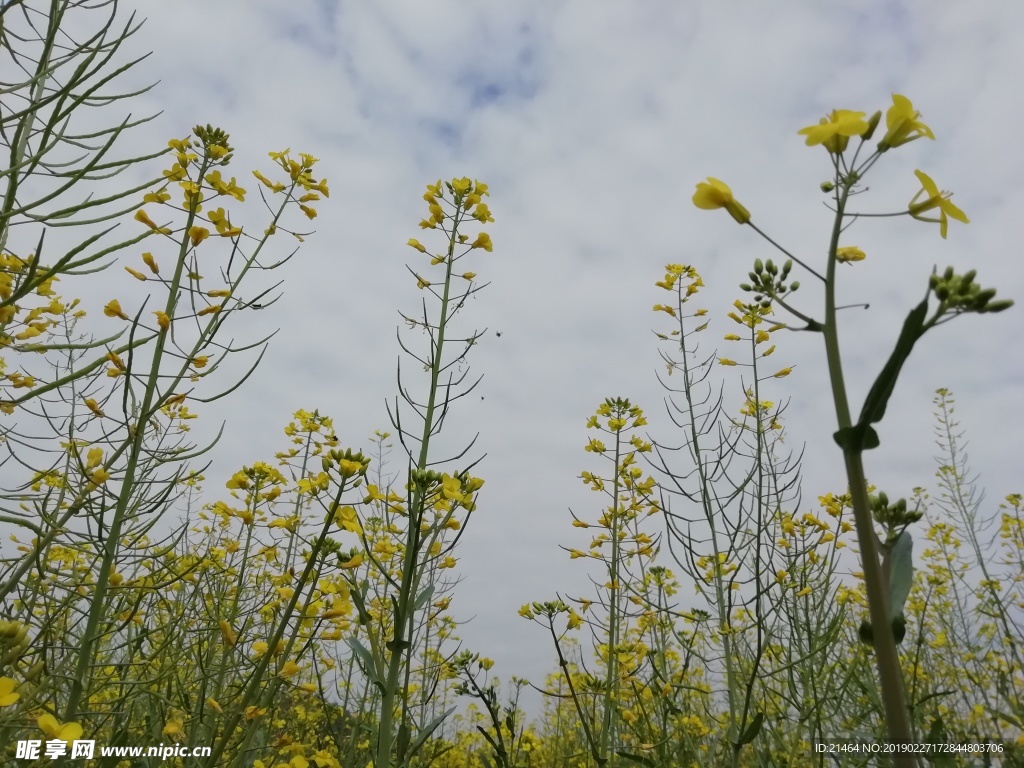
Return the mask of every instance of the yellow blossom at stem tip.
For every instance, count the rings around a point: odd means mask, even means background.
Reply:
[[[887,133],[879,143],[878,148],[879,152],[884,152],[890,148],[899,146],[922,137],[926,137],[934,140],[934,135],[929,127],[918,120],[920,113],[914,109],[910,100],[899,94],[892,94],[893,103],[886,114]]]
[[[926,174],[919,170],[915,170],[915,174],[921,183],[923,188],[913,197],[907,209],[914,219],[940,224],[940,235],[944,240],[947,235],[948,220],[947,215],[963,223],[969,223],[969,220],[964,212],[950,201],[951,192],[940,192],[934,181]],[[939,213],[939,218],[924,217],[919,214],[936,209]],[[922,202],[915,202],[925,193],[928,197]]]
[[[838,155],[844,153],[850,136],[863,136],[869,129],[869,124],[864,118],[866,113],[848,110],[836,109],[820,120],[819,124],[806,127],[800,130],[798,134],[806,136],[806,146],[824,145],[831,154]]]
[[[698,183],[692,199],[695,206],[702,209],[712,210],[724,207],[738,223],[745,224],[751,219],[750,214],[744,206],[735,200],[731,190],[724,182],[709,176],[706,182]]]

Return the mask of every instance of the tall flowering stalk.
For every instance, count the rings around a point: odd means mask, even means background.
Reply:
[[[483,197],[489,195],[487,184],[457,177],[449,182],[428,185],[424,197],[430,215],[419,223],[422,229],[443,232],[446,245],[440,253],[433,254],[415,238],[406,244],[430,259],[428,267],[439,268],[437,277],[422,269],[409,267],[419,289],[430,293],[438,301],[438,315],[432,318],[425,307],[421,316],[402,316],[409,327],[423,332],[430,338],[427,353],[418,355],[401,342],[402,349],[422,365],[429,378],[424,399],[419,401],[404,384],[399,367],[399,396],[420,426],[410,429],[397,400],[389,409],[396,436],[407,455],[409,472],[404,495],[370,486],[368,499],[383,502],[391,517],[390,538],[380,537],[372,544],[364,538],[364,555],[386,583],[382,604],[387,614],[380,632],[368,631],[369,648],[356,638],[349,641],[365,673],[381,694],[375,753],[375,768],[405,765],[455,708],[447,709],[428,722],[412,723],[415,707],[409,702],[418,625],[427,619],[433,607],[430,600],[440,588],[437,573],[457,565],[453,552],[463,526],[476,506],[476,495],[484,481],[469,474],[472,464],[450,473],[429,468],[439,464],[431,443],[440,430],[451,403],[471,391],[476,382],[460,389],[466,375],[453,376],[449,369],[461,363],[482,334],[474,333],[460,338],[454,335],[453,318],[481,288],[473,271],[459,271],[464,260],[475,250],[493,251],[491,237],[480,231],[471,242],[463,230],[472,219],[481,224],[494,221]],[[362,624],[370,621],[363,585],[351,583]],[[469,446],[454,458],[462,458]]]
[[[886,133],[873,150],[861,155],[882,119],[881,111],[866,119],[866,113],[836,109],[816,124],[800,130],[808,145],[825,147],[833,165],[833,178],[821,187],[831,197],[835,216],[823,273],[786,251],[753,223],[750,212],[734,198],[731,188],[713,177],[698,185],[692,202],[701,209],[724,208],[740,225],[748,225],[824,286],[824,310],[820,320],[791,304],[800,282],[792,280],[771,261],[756,260],[750,283],[740,285],[765,307],[776,305],[788,311],[806,330],[823,334],[838,427],[834,438],[842,450],[849,485],[871,621],[861,636],[873,644],[889,737],[892,741],[911,742],[913,737],[896,643],[901,630],[903,606],[912,580],[908,527],[916,518],[903,507],[868,497],[862,453],[880,444],[873,425],[881,420],[901,370],[918,339],[928,330],[961,314],[999,312],[1011,306],[1012,300],[995,300],[995,289],[983,290],[975,281],[975,270],[959,275],[950,267],[944,273],[932,272],[928,296],[907,315],[894,349],[871,388],[857,419],[852,416],[841,359],[836,294],[839,264],[863,261],[867,255],[857,246],[840,242],[853,219],[867,215],[847,210],[852,195],[858,193],[864,177],[887,151],[923,137],[935,139],[907,97],[896,94],[885,116]],[[927,175],[919,170],[914,172],[921,186],[904,211],[890,215],[908,215],[916,219],[939,224],[941,237],[946,239],[949,219],[967,223],[969,219]],[[874,522],[884,523],[889,535],[883,540],[875,533]],[[897,757],[901,764],[917,766],[916,756]],[[851,156],[847,155],[850,139],[859,140]],[[938,304],[929,314],[929,298],[934,298]]]
[[[642,529],[642,521],[660,511],[654,478],[644,475],[637,456],[652,450],[652,445],[633,432],[648,423],[641,409],[622,398],[608,398],[587,421],[587,428],[601,431],[611,444],[599,437],[589,438],[584,450],[602,458],[611,466],[607,474],[584,471],[580,476],[590,489],[607,497],[609,504],[594,523],[574,516],[573,526],[594,531],[587,550],[569,548],[570,558],[600,561],[603,581],[597,581],[597,599],[568,598],[580,611],[562,599],[523,605],[519,615],[546,626],[552,638],[566,684],[592,757],[599,766],[606,765],[628,740],[621,727],[636,721],[637,715],[628,705],[640,666],[635,661],[647,652],[637,640],[634,628],[643,600],[637,593],[637,584],[643,585],[645,572],[657,551],[657,541]],[[587,624],[595,638],[600,673],[590,674],[581,658],[582,675],[574,674],[563,651],[565,634]],[[555,617],[568,616],[564,631],[555,629]]]

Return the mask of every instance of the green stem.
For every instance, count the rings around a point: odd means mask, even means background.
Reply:
[[[420,546],[420,527],[425,504],[424,487],[416,484],[410,505],[400,589],[395,604],[393,632],[387,675],[383,685],[375,768],[390,768],[392,750],[394,743],[394,709],[399,679],[403,666],[411,654],[411,648],[403,648],[407,627],[412,618],[411,606],[417,581],[417,556]],[[436,340],[431,361],[431,378],[426,410],[423,417],[423,429],[416,469],[422,471],[427,467],[429,443],[432,432],[442,363],[442,356],[449,308],[454,251],[460,219],[461,197],[456,197],[456,207],[449,242],[446,263],[446,273]]]
[[[871,623],[874,629],[874,645],[881,694],[889,738],[893,742],[912,742],[912,734],[905,698],[903,678],[891,625],[887,591],[880,564],[862,460],[862,451],[858,449],[844,449],[843,454],[851,496]],[[830,246],[825,292],[825,313],[824,334],[829,372],[839,428],[844,429],[853,426],[842,367],[838,335],[835,293],[836,283],[836,256],[845,208],[851,184],[847,182],[842,184],[836,198],[837,208]],[[918,768],[917,758],[909,754],[894,758],[896,763],[907,768]]]

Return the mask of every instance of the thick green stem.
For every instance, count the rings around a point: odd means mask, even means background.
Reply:
[[[912,732],[905,698],[903,678],[891,625],[887,589],[882,572],[868,497],[861,450],[844,449],[844,459],[851,496],[871,623],[874,629],[874,646],[886,724],[890,741],[908,743],[912,741]],[[826,282],[824,335],[829,372],[839,429],[852,427],[852,420],[842,367],[838,335],[835,294],[836,282],[836,253],[842,228],[844,211],[851,184],[844,181],[836,198],[837,209],[830,247]],[[908,754],[893,758],[896,763],[907,768],[915,768],[919,765],[915,756]]]

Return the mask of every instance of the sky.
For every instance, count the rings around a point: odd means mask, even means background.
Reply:
[[[207,430],[225,423],[225,434],[212,453],[206,492],[215,501],[233,471],[288,447],[282,428],[300,407],[331,415],[342,445],[367,448],[374,430],[390,428],[384,402],[396,394],[399,312],[416,313],[422,297],[404,265],[423,263],[405,243],[411,236],[439,249],[419,228],[425,184],[464,175],[490,184],[494,253],[475,252],[467,264],[488,286],[465,308],[464,327],[490,331],[470,354],[471,374],[484,375],[476,395],[455,404],[441,446],[458,450],[479,432],[471,457],[487,454],[473,472],[487,481],[457,552],[459,584],[451,607],[466,646],[496,660],[495,674],[541,680],[556,667],[549,637],[515,613],[525,602],[588,592],[588,567],[559,548],[587,542],[569,514],[595,518],[600,503],[578,476],[602,468],[584,450],[587,418],[606,397],[626,397],[646,410],[652,439],[679,440],[666,416],[654,328],[666,330],[665,318],[651,310],[668,295],[654,286],[669,262],[695,266],[707,284],[699,299],[713,321],[702,344],[728,355],[726,316],[755,258],[779,257],[766,242],[721,211],[700,211],[690,202],[696,185],[710,175],[726,182],[763,230],[807,261],[822,265],[832,221],[819,185],[832,174],[826,151],[805,146],[797,131],[834,109],[885,110],[894,92],[908,96],[937,137],[894,149],[876,166],[857,205],[864,212],[899,212],[919,189],[913,170],[924,169],[971,218],[969,226],[952,221],[945,241],[935,225],[900,217],[859,220],[842,240],[867,252],[866,261],[841,270],[840,301],[871,306],[842,314],[844,361],[855,412],[888,355],[907,311],[923,297],[932,267],[977,268],[980,281],[1006,297],[1024,298],[1022,146],[1013,127],[1024,120],[1019,73],[1024,71],[1024,5],[911,2],[816,3],[350,2],[250,0],[244,3],[180,0],[174,3],[123,2],[147,20],[128,49],[153,54],[128,73],[125,83],[157,86],[108,114],[163,114],[125,138],[126,149],[152,150],[206,122],[226,129],[237,152],[230,170],[254,193],[250,169],[273,170],[266,152],[286,149],[314,154],[332,190],[299,253],[272,276],[283,280],[281,300],[236,331],[250,341],[279,328],[255,376],[230,397],[198,410]],[[879,430],[882,446],[865,457],[869,479],[896,497],[934,483],[933,391],[951,389],[990,510],[1005,494],[1024,490],[1022,313],[1017,307],[999,316],[962,318],[927,335],[914,351]],[[774,361],[794,367],[791,376],[767,385],[771,399],[788,399],[787,445],[804,454],[802,514],[819,495],[846,487],[820,336],[780,333]],[[744,399],[736,370],[717,368],[733,413]],[[801,308],[820,314],[820,296],[805,276]]]

